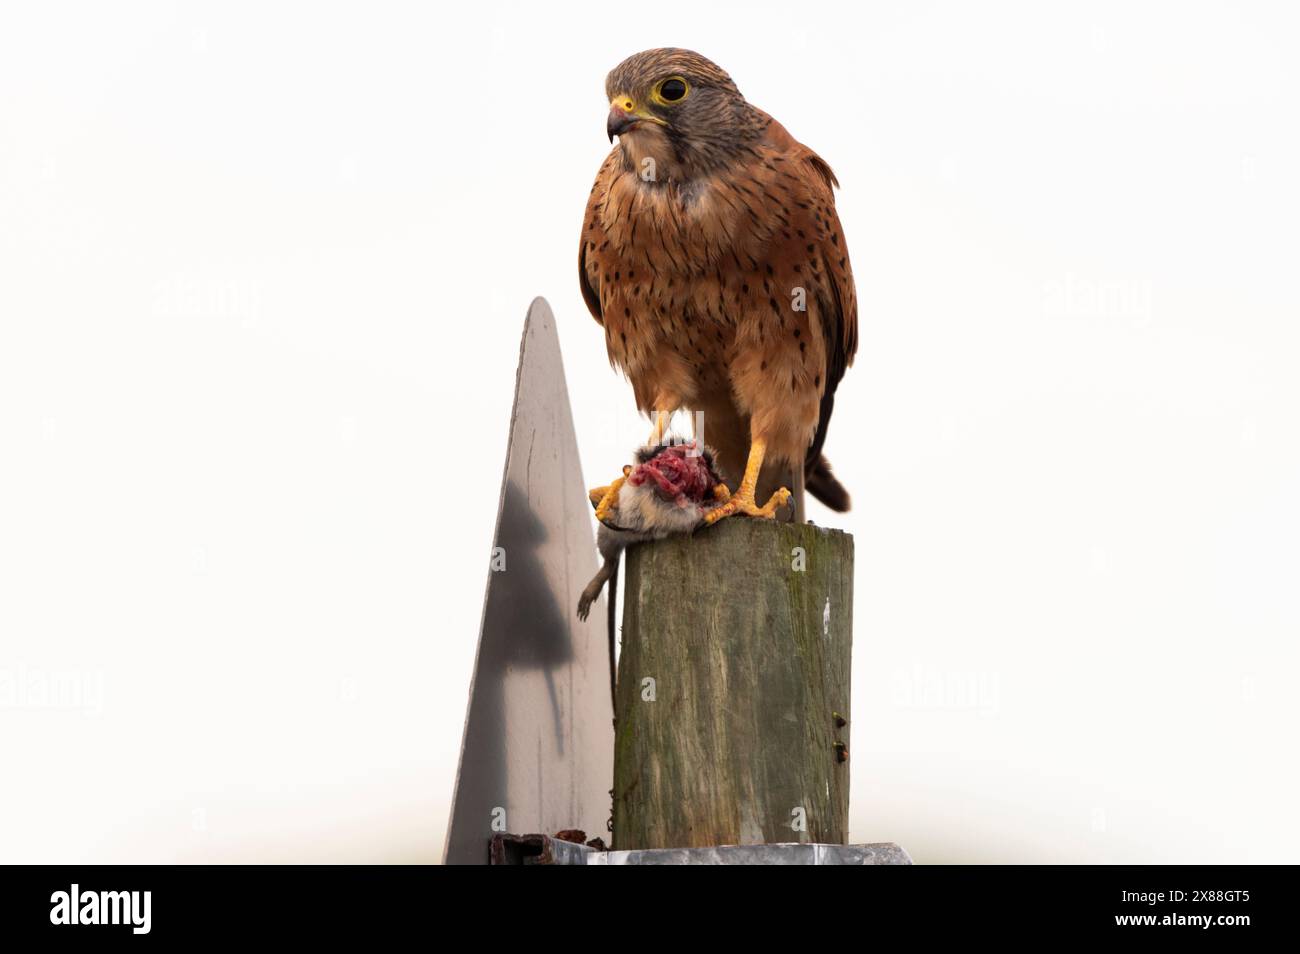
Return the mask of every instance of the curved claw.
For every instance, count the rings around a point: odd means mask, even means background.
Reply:
[[[595,511],[595,516],[597,520],[604,523],[610,512],[614,507],[620,490],[626,478],[618,478],[606,488],[604,493],[596,504]]]
[[[774,519],[777,510],[788,502],[792,493],[786,488],[779,488],[762,507],[758,506],[751,492],[746,493],[743,488],[735,495],[730,497],[722,504],[708,513],[705,518],[706,524],[713,524],[720,520],[738,513],[763,519]]]
[[[624,466],[622,476],[616,479],[608,486],[595,488],[589,491],[589,499],[595,509],[595,515],[597,520],[603,523],[615,507],[619,493],[627,477],[632,471],[632,466]]]

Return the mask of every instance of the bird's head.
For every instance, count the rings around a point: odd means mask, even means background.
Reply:
[[[606,78],[606,92],[611,102],[606,131],[611,141],[618,135],[626,166],[647,182],[687,181],[730,163],[748,143],[761,136],[768,117],[748,104],[728,74],[705,57],[688,50],[665,48],[638,53],[621,62]]]

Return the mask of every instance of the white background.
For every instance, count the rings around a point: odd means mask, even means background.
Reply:
[[[769,4],[6,4],[0,18],[0,861],[344,860],[427,861],[440,858],[488,563],[521,322],[531,297],[545,294],[557,312],[587,482],[610,477],[645,432],[578,293],[575,256],[584,200],[606,149],[604,74],[627,54],[660,44],[693,47],[727,68],[747,95],[833,164],[861,302],[860,354],[841,388],[827,452],[857,502],[842,524],[857,540],[852,838],[899,841],[920,861],[1295,861],[1300,438],[1298,27],[1294,5],[1249,3],[800,3]]]

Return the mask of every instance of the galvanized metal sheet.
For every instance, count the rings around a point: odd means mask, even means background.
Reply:
[[[906,851],[894,843],[847,845],[816,843],[784,843],[687,848],[604,851],[540,834],[516,835],[507,834],[493,839],[493,864],[510,865],[783,865],[912,865],[912,860]]]
[[[613,740],[604,610],[597,605],[584,623],[574,613],[580,592],[597,570],[590,510],[582,477],[554,316],[544,298],[537,298],[526,317],[493,554],[444,859],[445,863],[488,864],[491,837],[506,830],[552,832],[573,828],[604,835],[609,816]]]

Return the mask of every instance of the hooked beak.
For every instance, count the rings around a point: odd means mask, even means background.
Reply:
[[[648,122],[660,125],[668,125],[665,121],[638,107],[631,97],[624,95],[618,95],[611,101],[609,114],[607,120],[607,134],[611,144],[615,136],[620,136],[631,130],[641,122]]]
[[[638,119],[630,110],[631,101],[619,99],[613,102],[608,115],[606,128],[609,141],[612,143],[615,136],[620,136],[636,125]]]

